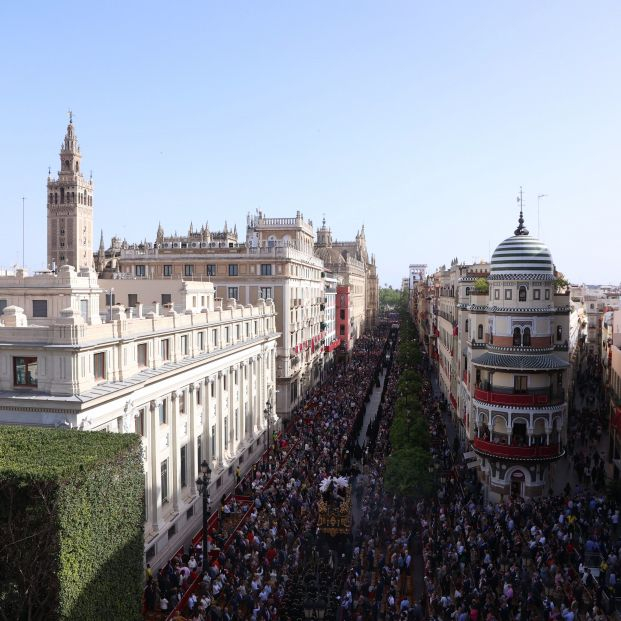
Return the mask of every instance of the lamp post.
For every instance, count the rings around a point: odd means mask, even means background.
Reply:
[[[203,548],[203,570],[205,570],[209,561],[209,551],[208,524],[210,501],[210,495],[209,488],[211,480],[211,470],[207,461],[203,460],[201,464],[201,470],[202,476],[199,476],[196,481],[197,487],[203,499],[202,508],[203,506],[203,540],[202,544]]]
[[[266,445],[268,449],[271,445],[271,439],[270,434],[272,414],[273,410],[273,406],[269,398],[265,405],[264,414],[266,418],[267,424],[267,440]]]

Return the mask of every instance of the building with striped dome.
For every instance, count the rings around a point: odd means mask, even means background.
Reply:
[[[558,292],[556,286],[557,277],[550,250],[543,242],[529,235],[521,212],[515,234],[501,242],[492,255],[486,282],[463,266],[457,279],[458,322],[454,346],[459,387],[453,403],[454,413],[462,425],[462,438],[470,448],[468,455],[475,455],[480,477],[490,500],[499,501],[509,496],[535,497],[547,493],[550,485],[551,464],[564,454],[567,424],[569,299],[568,294]]]

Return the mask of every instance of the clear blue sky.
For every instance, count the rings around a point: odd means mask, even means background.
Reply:
[[[573,282],[620,283],[621,198],[621,2],[616,1],[397,2],[338,1],[290,2],[150,2],[3,2],[0,7],[1,111],[0,175],[3,225],[0,231],[0,267],[21,262],[21,196],[26,196],[27,226],[26,265],[38,270],[45,261],[46,182],[48,165],[58,171],[58,152],[71,106],[82,150],[84,171],[94,171],[96,246],[103,228],[107,242],[114,233],[133,241],[154,238],[159,220],[168,232],[208,221],[212,229],[222,229],[225,218],[245,235],[246,214],[260,207],[269,216],[293,216],[298,209],[318,226],[324,213],[336,239],[351,240],[364,222],[369,249],[376,254],[381,283],[398,286],[410,263],[428,263],[430,270],[456,257],[466,261],[483,257],[515,229],[517,214],[515,195],[524,186],[526,224],[537,234],[537,194],[549,195],[541,200],[540,237],[549,244],[557,267]]]

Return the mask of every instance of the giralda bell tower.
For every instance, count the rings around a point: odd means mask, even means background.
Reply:
[[[60,170],[56,179],[51,178],[51,170],[47,182],[48,195],[47,224],[47,262],[50,270],[66,264],[72,265],[79,270],[93,267],[93,185],[92,178],[86,181],[81,173],[81,155],[72,120],[72,113],[69,111],[69,122],[60,153]]]

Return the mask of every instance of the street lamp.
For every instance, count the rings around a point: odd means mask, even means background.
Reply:
[[[209,560],[209,551],[208,524],[210,501],[210,495],[209,488],[211,480],[211,470],[206,459],[201,462],[201,470],[202,476],[199,476],[196,483],[199,493],[203,498],[203,540],[202,544],[203,548],[203,570],[206,570]]]
[[[266,446],[269,448],[271,444],[270,434],[270,430],[273,408],[273,406],[270,400],[268,400],[265,405],[264,414],[266,418],[267,424],[267,439]]]

